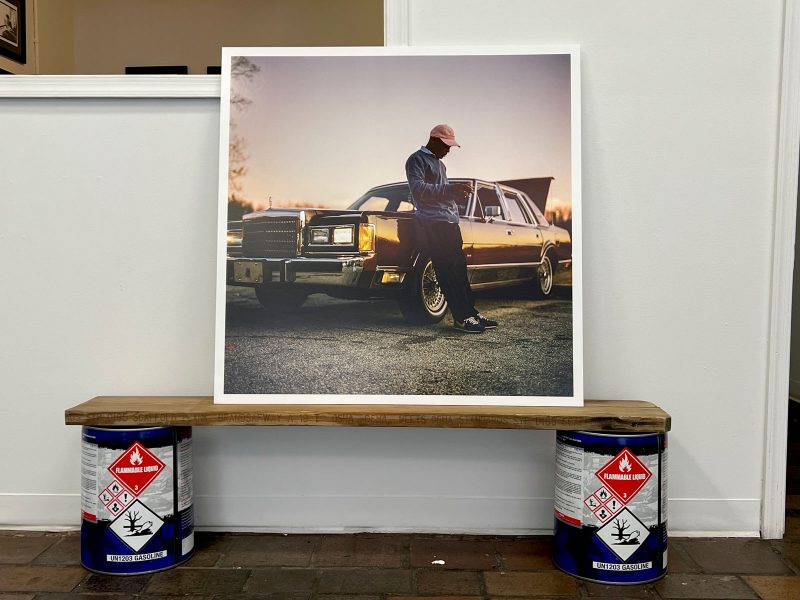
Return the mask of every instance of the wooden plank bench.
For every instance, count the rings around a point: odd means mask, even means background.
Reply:
[[[100,396],[66,410],[65,419],[67,425],[140,427],[207,426],[309,426],[467,428],[590,431],[620,435],[631,434],[660,434],[670,430],[672,417],[659,407],[644,401],[586,401],[583,407],[436,406],[424,405],[289,405],[213,404],[213,398],[206,396],[186,397]],[[663,555],[658,554],[658,564],[662,564]]]
[[[388,427],[465,428],[551,430],[579,430],[616,433],[657,433],[670,431],[671,416],[653,403],[631,400],[587,400],[583,407],[440,406],[420,405],[290,405],[214,404],[211,396],[101,396],[65,410],[66,425],[113,426],[303,426]]]

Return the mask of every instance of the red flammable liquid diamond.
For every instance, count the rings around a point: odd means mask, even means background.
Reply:
[[[642,462],[626,447],[616,456],[599,470],[596,475],[606,487],[620,499],[623,504],[627,504],[642,488],[650,478],[652,474]]]
[[[109,470],[115,478],[121,482],[134,496],[138,496],[159,474],[166,465],[146,448],[137,441],[109,466]]]

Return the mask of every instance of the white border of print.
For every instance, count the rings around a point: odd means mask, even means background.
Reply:
[[[220,122],[220,147],[217,258],[215,350],[214,402],[222,404],[342,404],[428,405],[519,406],[583,406],[582,260],[581,161],[580,51],[578,45],[548,46],[511,46],[461,47],[452,46],[432,47],[415,46],[405,47],[281,47],[272,48],[228,47],[222,49],[222,63]],[[573,305],[573,395],[561,397],[525,396],[409,395],[311,394],[224,394],[224,382],[226,281],[226,232],[221,224],[227,223],[227,198],[230,103],[230,63],[233,56],[422,56],[449,55],[522,55],[527,54],[569,54],[571,73],[571,145],[573,273],[572,301]]]

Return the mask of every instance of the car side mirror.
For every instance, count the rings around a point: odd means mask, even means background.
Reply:
[[[496,218],[500,217],[501,213],[500,207],[496,205],[493,205],[485,207],[484,212],[486,219],[490,222]]]

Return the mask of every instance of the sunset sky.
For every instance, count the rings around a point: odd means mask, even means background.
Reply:
[[[449,176],[494,180],[554,176],[549,198],[559,203],[571,203],[570,166],[570,56],[562,54],[545,55],[477,56],[399,56],[249,57],[261,69],[252,79],[232,78],[232,91],[252,101],[243,109],[231,108],[232,132],[243,140],[248,172],[240,180],[242,198],[264,207],[271,195],[273,206],[297,203],[316,206],[345,207],[373,186],[405,180],[404,164],[409,155],[427,142],[430,129],[439,122],[451,125],[462,148],[454,148],[444,160]]]

